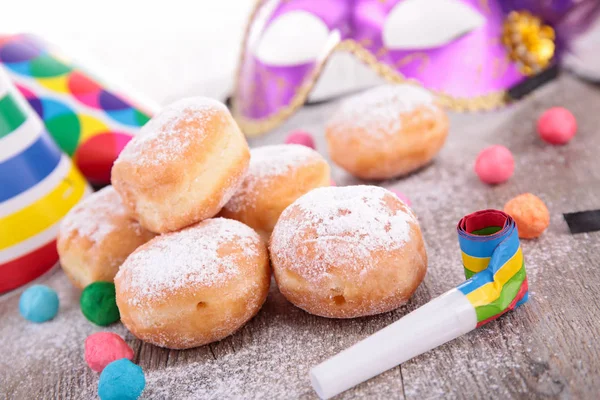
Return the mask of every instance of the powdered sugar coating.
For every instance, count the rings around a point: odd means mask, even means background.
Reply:
[[[163,109],[141,128],[139,133],[127,144],[120,154],[116,162],[125,160],[141,166],[162,165],[177,159],[192,143],[202,140],[207,134],[206,123],[209,119],[221,116],[228,112],[227,108],[217,100],[203,97],[194,97],[180,100]]]
[[[339,108],[329,121],[329,125],[337,125],[341,127],[337,132],[342,135],[346,130],[342,127],[362,128],[372,135],[383,136],[387,134],[392,134],[401,128],[400,114],[411,112],[419,106],[435,107],[435,98],[430,92],[423,88],[412,84],[397,84],[395,85],[382,85],[351,97],[341,103]]]
[[[251,156],[248,171],[244,181],[236,193],[224,207],[231,212],[239,212],[247,205],[252,206],[255,198],[258,194],[258,187],[260,182],[273,177],[285,176],[294,170],[313,163],[325,162],[319,153],[305,146],[297,144],[284,144],[265,146],[251,149]]]
[[[100,242],[109,234],[117,230],[122,228],[122,222],[129,223],[129,229],[138,236],[142,234],[143,230],[139,223],[130,217],[119,196],[112,186],[108,186],[86,198],[86,199],[75,206],[64,218],[61,225],[61,235],[65,237],[69,237],[75,234],[87,238],[93,242]],[[121,224],[117,224],[118,220]]]
[[[391,251],[402,247],[410,238],[411,224],[417,221],[410,209],[404,207],[394,210],[387,202],[392,201],[399,202],[394,194],[380,187],[359,185],[343,187],[327,187],[315,189],[298,199],[283,212],[274,230],[271,240],[271,252],[284,261],[288,267],[307,279],[317,281],[327,274],[328,266],[344,264],[357,269],[355,272],[361,273],[363,268],[369,268],[371,264],[359,262],[371,258],[373,252],[384,250]],[[306,234],[314,229],[314,234]]]
[[[162,235],[152,240],[131,254],[121,267],[115,279],[132,294],[127,300],[130,305],[138,305],[148,300],[163,298],[179,289],[191,286],[205,287],[220,284],[241,274],[239,267],[240,259],[258,256],[261,243],[259,235],[247,226],[237,221],[221,218],[207,220],[177,232]],[[228,251],[223,251],[225,246],[229,246]]]

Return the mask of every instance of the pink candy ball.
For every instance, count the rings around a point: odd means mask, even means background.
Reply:
[[[577,130],[577,122],[573,114],[567,109],[560,107],[554,107],[545,111],[539,118],[537,122],[537,128],[539,136],[548,143],[553,144],[566,144],[573,138]]]
[[[332,179],[330,179],[330,186],[337,186],[335,181]]]
[[[310,133],[301,130],[297,130],[291,132],[287,137],[284,144],[297,144],[306,146],[312,149],[316,148],[314,140]]]
[[[490,184],[498,184],[507,181],[512,175],[514,171],[514,159],[510,150],[503,146],[495,145],[482,150],[477,157],[475,164],[475,171],[482,182]]]
[[[395,189],[388,189],[392,192],[409,207],[411,206],[411,202],[409,198],[405,195],[399,191]]]
[[[85,359],[89,367],[96,372],[100,372],[111,362],[124,358],[132,361],[134,353],[130,346],[117,334],[109,332],[98,332],[87,337],[85,341]]]

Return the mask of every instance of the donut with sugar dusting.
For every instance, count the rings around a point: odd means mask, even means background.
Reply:
[[[330,168],[325,159],[317,152],[305,146],[296,144],[266,146],[252,149],[249,169],[244,181],[236,193],[224,207],[221,212],[221,216],[241,221],[259,232],[263,237],[268,238],[283,210],[298,198],[314,188],[330,185]]]
[[[206,220],[180,231],[158,236],[141,247],[128,257],[115,277],[116,299],[123,323],[137,338],[155,345],[172,349],[183,349],[195,347],[225,338],[242,326],[258,312],[266,299],[270,284],[270,269],[267,248],[260,236],[249,227],[237,221],[221,218]]]
[[[326,136],[329,154],[334,162],[351,174],[359,178],[381,180],[404,175],[414,171],[430,162],[440,150],[445,142],[448,133],[449,123],[446,113],[436,102],[434,96],[426,90],[415,85],[405,84],[380,86],[345,100],[326,125]]]
[[[112,171],[112,183],[123,199],[130,212],[147,229],[159,233],[178,230],[199,221],[215,216],[235,192],[243,180],[250,158],[247,142],[227,108],[221,102],[199,97],[185,99],[172,104],[153,117],[125,147],[115,162]]]
[[[57,246],[62,268],[73,284],[77,287],[82,289],[94,282],[101,281],[112,282],[121,264],[134,250],[154,237],[155,234],[145,229],[134,219],[129,215],[120,198],[112,186],[108,186],[93,194],[70,210],[63,220],[58,233]]]
[[[409,299],[423,279],[427,268],[427,257],[419,224],[413,213],[396,195],[385,189],[373,186],[347,186],[318,188],[301,197],[283,212],[272,233],[270,244],[271,260],[275,278],[281,292],[290,302],[312,314],[333,318],[351,318],[387,312],[401,306]]]

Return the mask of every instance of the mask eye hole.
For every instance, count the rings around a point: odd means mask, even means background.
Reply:
[[[412,50],[434,48],[447,44],[479,28],[485,24],[485,17],[472,7],[458,0],[407,0],[397,4],[388,16],[385,22],[383,32],[383,42],[387,48],[399,50]]]
[[[284,66],[305,63],[315,61],[321,54],[329,36],[329,30],[326,24],[319,18],[306,11],[294,11],[279,16],[268,26],[258,41],[253,53],[262,62],[266,64]]]

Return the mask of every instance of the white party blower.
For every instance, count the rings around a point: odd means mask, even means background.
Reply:
[[[313,368],[310,372],[312,386],[321,399],[328,399],[356,385],[382,373],[410,359],[456,338],[476,328],[477,320],[475,310],[464,294],[455,288],[449,291],[369,337]]]
[[[310,376],[313,388],[322,399],[328,399],[346,390],[430,350],[454,339],[494,319],[526,302],[528,298],[528,287],[524,264],[515,223],[509,215],[497,210],[483,210],[464,217],[458,224],[459,239],[467,281],[433,300],[369,337],[311,369]]]

